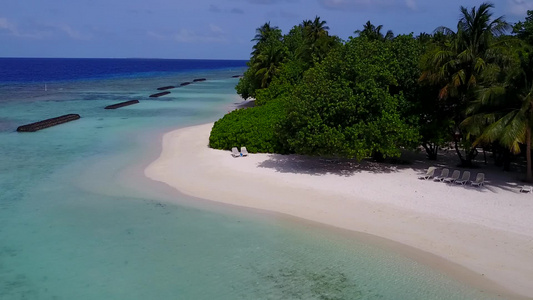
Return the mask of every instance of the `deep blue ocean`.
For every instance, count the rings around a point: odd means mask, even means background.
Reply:
[[[75,59],[53,58],[0,58],[0,82],[18,82],[22,83],[33,82],[70,81],[95,79],[162,76],[166,74],[171,74],[188,72],[193,71],[205,71],[215,69],[241,68],[246,67],[246,61],[240,60],[188,60],[166,59]]]
[[[269,214],[229,207],[185,196],[165,185],[148,180],[143,173],[145,166],[159,156],[162,135],[173,129],[215,121],[243,101],[235,93],[236,77],[246,70],[246,61],[131,59],[64,59],[0,58],[0,299],[360,299],[498,299],[493,296],[466,285],[417,261],[350,235],[333,234],[328,229]],[[68,113],[81,114],[79,120],[31,133],[16,133],[17,126]],[[193,81],[196,77],[208,80],[169,90],[170,94],[157,98],[149,98],[160,87]],[[141,103],[113,110],[104,110],[106,105],[137,98]]]

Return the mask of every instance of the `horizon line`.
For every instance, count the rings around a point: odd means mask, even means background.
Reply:
[[[214,58],[169,58],[147,57],[49,57],[27,56],[23,56],[19,57],[15,56],[0,56],[0,59],[127,59],[150,60],[214,60],[212,61],[218,60],[218,61],[222,60],[229,61],[247,61],[251,59],[244,59]]]

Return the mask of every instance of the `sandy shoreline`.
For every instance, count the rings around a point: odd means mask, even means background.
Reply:
[[[212,123],[173,131],[164,135],[161,156],[146,168],[145,174],[148,178],[165,183],[188,195],[229,204],[281,213],[349,230],[375,235],[425,251],[472,270],[481,278],[486,278],[499,284],[507,290],[528,297],[533,297],[533,213],[533,195],[518,193],[515,180],[500,172],[491,173],[490,169],[479,169],[487,174],[488,186],[480,189],[420,180],[416,179],[430,163],[416,157],[413,164],[396,166],[391,165],[328,160],[295,156],[253,154],[245,158],[232,158],[228,151],[213,150],[206,147]]]

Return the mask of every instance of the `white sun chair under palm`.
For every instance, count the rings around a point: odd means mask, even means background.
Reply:
[[[237,148],[238,147],[233,147],[232,150],[232,156],[235,157],[239,157],[241,155]]]
[[[484,184],[484,177],[485,177],[484,173],[478,173],[474,182],[473,180],[471,183],[472,186],[483,186]]]
[[[246,156],[248,155],[248,151],[247,151],[246,147],[241,147],[241,152],[242,156]]]
[[[522,186],[520,190],[520,192],[523,192],[528,193],[533,191],[533,187],[525,185],[526,186]]]
[[[444,168],[444,170],[443,168],[440,175],[435,177],[434,180],[437,181],[443,181],[447,176],[448,178],[449,173],[449,169],[448,168]]]
[[[452,183],[456,181],[460,176],[460,171],[458,170],[454,170],[451,176],[449,177],[444,178],[443,181],[444,182],[448,183]]]
[[[425,179],[425,180],[433,178],[434,174],[436,168],[434,167],[429,167],[425,175],[424,176],[420,176],[419,179]]]
[[[470,179],[470,173],[469,171],[465,171],[463,174],[462,178],[460,180],[456,180],[455,183],[464,185],[467,184]]]

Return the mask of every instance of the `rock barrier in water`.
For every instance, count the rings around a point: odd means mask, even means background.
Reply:
[[[163,86],[165,87],[160,87],[156,89],[158,90],[166,90],[175,88],[175,86]]]
[[[191,82],[184,82],[179,85],[181,86],[185,86],[191,84]]]
[[[139,100],[129,100],[131,101],[127,101],[111,105],[106,106],[105,109],[116,109],[122,107],[131,105],[139,103]]]
[[[34,132],[43,129],[61,124],[75,120],[80,119],[80,115],[78,114],[66,114],[68,115],[64,115],[57,117],[44,120],[33,123],[20,126],[17,129],[18,132]]]
[[[208,80],[205,78],[196,78],[198,79],[194,79],[193,82],[200,82]]]
[[[232,78],[238,78],[242,77],[242,75],[233,75]]]
[[[168,91],[164,91],[166,92],[162,92],[150,95],[149,97],[154,98],[163,96],[172,93]]]

